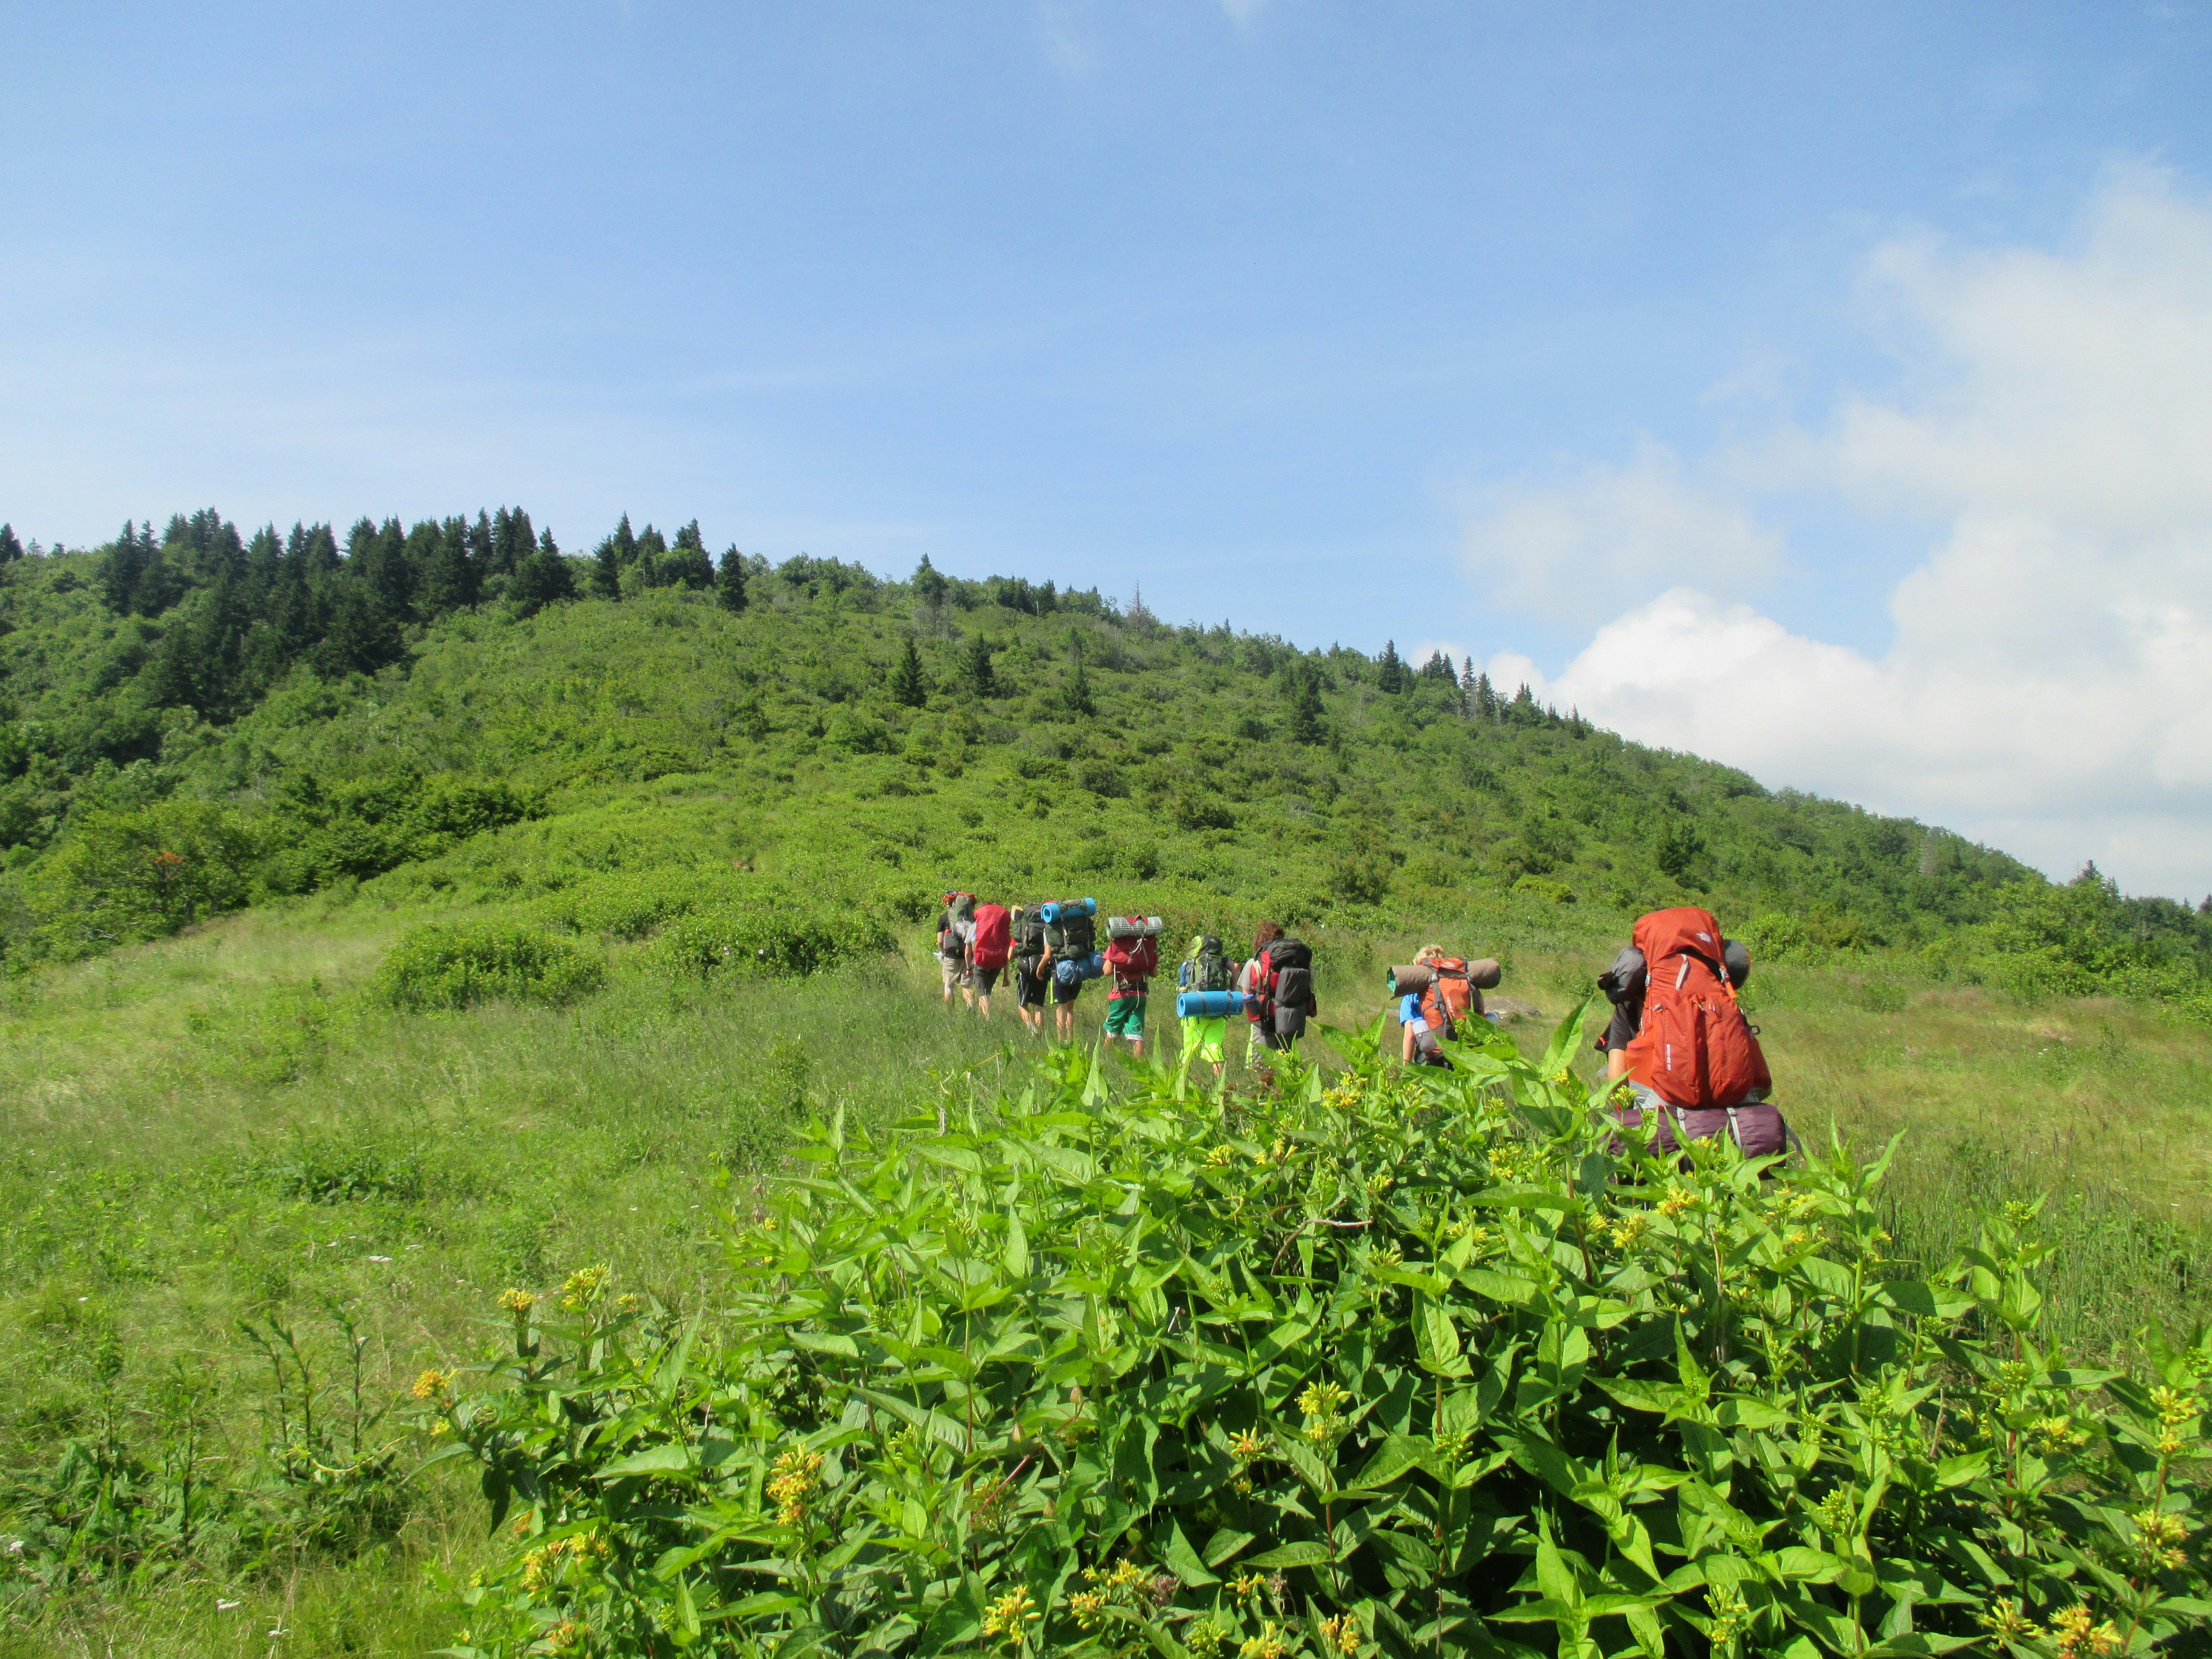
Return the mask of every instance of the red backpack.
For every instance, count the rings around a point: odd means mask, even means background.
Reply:
[[[1710,1109],[1740,1105],[1750,1091],[1771,1087],[1771,1076],[1759,1044],[1739,1006],[1723,961],[1723,942],[1714,916],[1702,908],[1682,907],[1648,914],[1636,922],[1632,940],[1646,959],[1648,977],[1641,1028],[1627,1046],[1628,1076],[1678,1109]]]
[[[1465,959],[1446,958],[1431,963],[1435,975],[1422,997],[1421,1010],[1431,1030],[1445,1040],[1453,1037],[1465,1021],[1481,1012],[1480,998],[1473,985]]]
[[[975,909],[971,962],[975,968],[989,970],[1003,969],[1009,959],[1012,942],[1010,914],[1006,907],[994,903],[979,903]]]
[[[1158,961],[1156,939],[1149,936],[1110,939],[1105,955],[1105,968],[1118,981],[1131,984],[1147,980],[1158,971]]]

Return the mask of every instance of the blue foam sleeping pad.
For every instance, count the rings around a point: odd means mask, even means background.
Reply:
[[[1176,1012],[1178,1018],[1218,1018],[1244,1012],[1247,994],[1235,990],[1222,991],[1186,991],[1177,994]]]
[[[1104,952],[1097,951],[1086,957],[1056,960],[1054,965],[1055,978],[1063,985],[1098,978],[1103,975],[1105,965]]]

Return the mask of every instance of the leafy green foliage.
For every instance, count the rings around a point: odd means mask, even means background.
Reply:
[[[160,936],[245,903],[262,847],[258,836],[234,813],[210,803],[173,799],[137,810],[88,813],[75,837],[46,867],[38,896],[49,937],[72,951],[95,950]]]
[[[769,908],[757,902],[740,906],[726,905],[691,912],[663,930],[655,945],[657,957],[672,974],[696,978],[723,970],[770,976],[802,976],[881,955],[891,948],[891,937],[879,919],[865,914],[810,914],[798,906]]]
[[[1567,1069],[1582,1010],[1533,1063],[1499,1039],[1457,1050],[1458,1073],[1395,1071],[1368,1037],[1337,1034],[1355,1065],[1333,1085],[1287,1057],[1266,1098],[1200,1095],[1164,1071],[1120,1090],[1079,1049],[1056,1055],[1024,1091],[863,1137],[839,1115],[729,1238],[738,1291],[711,1325],[610,1294],[603,1271],[573,1275],[556,1309],[512,1294],[513,1357],[433,1401],[433,1427],[479,1470],[495,1523],[522,1510],[515,1556],[473,1589],[457,1654],[844,1651],[1200,1655],[1687,1652],[1926,1656],[1995,1639],[2024,1656],[2122,1654],[2202,1630],[2211,1612],[2195,1516],[2211,1345],[2161,1347],[2149,1382],[2076,1367],[2039,1342],[2045,1241],[2032,1206],[1988,1220],[1975,1248],[1932,1273],[1892,1258],[1876,1200],[1883,1169],[1841,1154],[1779,1172],[1711,1142],[1662,1163],[1596,1112]]]
[[[388,954],[369,985],[371,998],[391,1007],[410,1010],[459,1009],[490,999],[558,1003],[595,991],[605,980],[605,962],[566,939],[510,921],[424,925],[408,929]]]

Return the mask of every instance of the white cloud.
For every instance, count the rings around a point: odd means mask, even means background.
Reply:
[[[1741,502],[1728,499],[1692,478],[1672,451],[1646,438],[1625,467],[1591,466],[1561,485],[1495,493],[1468,533],[1464,550],[1469,567],[1506,605],[1566,619],[1588,615],[1594,595],[1613,601],[1641,599],[1688,579],[1735,592],[1756,585],[1771,573],[1782,546],[1778,536],[1758,525]]]
[[[1892,592],[1893,644],[1878,658],[1791,632],[1705,580],[1652,597],[1604,627],[1544,692],[1640,739],[1723,758],[1762,777],[1943,823],[2064,875],[2089,856],[2132,889],[2193,896],[2212,884],[2212,206],[2140,171],[2116,177],[2100,195],[2072,250],[1963,252],[1924,240],[1882,249],[1867,279],[1897,324],[1909,390],[1887,398],[1854,398],[1826,429],[1786,432],[1753,451],[1717,459],[1715,476],[1763,475],[1773,485],[1826,484],[1869,510],[1905,508],[1942,526],[1927,558]],[[1623,538],[1625,483],[1650,468],[1642,452],[1628,468],[1539,496],[1546,536],[1578,580]],[[1649,518],[1660,567],[1685,570],[1751,518],[1724,499]]]

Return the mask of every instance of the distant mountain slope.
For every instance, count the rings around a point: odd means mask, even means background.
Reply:
[[[1212,629],[1170,627],[1097,596],[1008,580],[954,581],[924,566],[903,583],[830,561],[710,560],[691,526],[672,543],[624,524],[586,560],[567,559],[506,510],[404,531],[362,521],[342,555],[327,529],[242,538],[210,512],[89,553],[15,561],[0,579],[0,838],[9,874],[9,951],[17,961],[101,943],[69,924],[70,884],[99,860],[149,857],[167,810],[210,874],[199,897],[140,908],[141,932],[252,897],[378,878],[391,894],[478,900],[556,887],[585,872],[662,864],[749,865],[911,912],[942,882],[1028,896],[1092,886],[1213,917],[1452,915],[1499,903],[1625,910],[1691,899],[1759,932],[1769,950],[1934,945],[1937,958],[2015,956],[2037,985],[2192,994],[2212,942],[2205,920],[2169,902],[2125,900],[2096,880],[2055,890],[2018,861],[1944,831],[1759,784],[1728,767],[1639,746],[1453,672]]]

